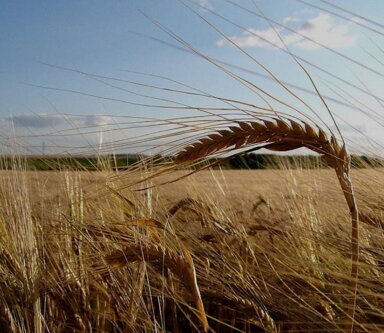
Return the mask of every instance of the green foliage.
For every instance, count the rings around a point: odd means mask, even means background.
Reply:
[[[0,165],[1,170],[12,169],[16,159],[19,165],[23,165],[26,170],[46,171],[65,170],[85,170],[90,171],[103,170],[122,170],[126,169],[131,165],[139,161],[143,157],[138,155],[124,154],[117,155],[89,156],[23,156],[13,157],[15,156],[3,156]],[[307,169],[324,168],[328,167],[327,163],[319,156],[311,155],[287,155],[259,154],[251,153],[235,157],[219,165],[224,169],[298,169]],[[384,161],[376,158],[372,158],[365,156],[352,155],[351,162],[353,168],[361,168],[384,167]],[[161,163],[162,159],[158,159],[158,163]],[[212,158],[211,162],[215,161]]]

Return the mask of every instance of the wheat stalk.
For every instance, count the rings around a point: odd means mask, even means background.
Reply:
[[[352,229],[351,242],[351,279],[350,286],[353,292],[353,296],[348,303],[347,308],[348,317],[343,331],[352,333],[355,313],[357,293],[359,252],[358,211],[353,188],[349,174],[350,164],[350,157],[347,152],[345,145],[340,145],[333,135],[329,136],[320,127],[316,128],[305,122],[300,123],[294,120],[287,118],[268,117],[267,119],[259,118],[252,122],[238,122],[238,126],[229,127],[229,129],[219,130],[187,146],[181,151],[176,154],[176,163],[188,163],[206,158],[221,153],[256,145],[251,151],[264,148],[274,151],[287,151],[304,147],[309,149],[319,154],[334,168],[350,212]]]
[[[164,263],[164,265],[173,271],[187,287],[192,295],[198,314],[198,315],[203,332],[207,332],[209,327],[197,280],[195,267],[191,256],[188,250],[184,248],[180,254],[171,249],[156,245],[149,244],[145,245],[141,244],[142,245],[134,245],[127,247],[123,250],[119,250],[115,251],[106,257],[106,261],[108,265],[118,267],[124,266],[130,262],[138,261],[157,262]]]
[[[274,333],[278,332],[275,321],[267,311],[262,307],[249,300],[239,296],[233,295],[228,295],[218,291],[214,292],[215,291],[204,290],[203,293],[204,299],[211,302],[226,306],[239,312],[250,316],[250,320],[253,320],[256,325],[265,329],[266,332]]]

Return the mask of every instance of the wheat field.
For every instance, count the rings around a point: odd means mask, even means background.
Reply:
[[[88,172],[71,171],[43,172],[13,170],[1,172],[1,274],[2,278],[1,327],[4,332],[52,331],[57,332],[151,332],[158,331],[182,332],[211,330],[217,332],[329,332],[342,330],[345,318],[345,305],[354,294],[350,287],[350,231],[348,210],[331,169],[317,170],[223,170],[203,171],[177,182],[137,193],[126,187],[127,180],[112,171]],[[352,170],[361,217],[359,277],[355,319],[355,332],[381,332],[383,328],[382,262],[383,258],[382,215],[380,189],[383,170],[379,169]]]
[[[53,2],[35,6],[30,15],[29,4],[5,8],[12,38],[8,83],[20,80],[23,89],[4,87],[5,100],[0,94],[0,110],[17,110],[1,117],[0,200],[0,332],[19,333],[251,333],[384,332],[384,188],[382,66],[384,26],[379,18],[381,2],[369,8],[356,1],[300,0],[284,1],[180,0],[158,1],[130,0],[139,7],[133,13],[132,4],[97,1],[91,6],[74,3],[62,8]],[[21,31],[10,18],[16,13],[21,22],[34,22]],[[20,56],[30,52],[40,67]]]

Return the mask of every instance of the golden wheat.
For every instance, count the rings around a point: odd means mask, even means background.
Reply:
[[[255,321],[257,326],[261,327],[267,332],[274,333],[278,332],[275,321],[274,320],[267,311],[260,306],[249,300],[235,295],[224,295],[217,292],[208,291],[204,291],[203,295],[206,300],[217,304],[221,306],[224,305],[231,309],[240,308],[242,313],[249,313],[251,318]]]
[[[253,145],[259,145],[252,150],[263,148],[274,151],[288,151],[305,147],[319,154],[334,168],[351,214],[352,222],[351,253],[351,280],[350,285],[353,295],[347,306],[347,322],[343,332],[352,332],[355,312],[357,292],[359,249],[358,221],[359,215],[352,185],[349,174],[350,164],[350,158],[346,150],[345,144],[340,145],[333,135],[329,136],[320,127],[316,128],[305,122],[301,124],[294,120],[287,118],[288,122],[279,117],[268,117],[268,119],[258,118],[259,121],[249,122],[238,122],[238,126],[233,126],[228,129],[218,131],[205,137],[186,147],[176,155],[176,163],[185,163],[206,158],[216,153],[225,152]],[[266,144],[260,146],[261,142]]]
[[[263,143],[269,143],[262,147],[274,151],[286,151],[304,147],[322,155],[334,166],[337,164],[336,160],[343,161],[347,160],[347,154],[344,146],[340,146],[337,141],[333,136],[329,137],[321,128],[317,129],[307,123],[303,123],[304,126],[293,120],[289,119],[289,123],[281,119],[270,117],[270,120],[260,119],[260,121],[249,122],[238,122],[238,126],[233,126],[228,129],[220,130],[215,133],[211,134],[188,146],[178,153],[176,159],[177,162],[187,162],[203,158],[233,146],[235,150],[245,146]]]
[[[136,246],[129,246],[122,250],[115,251],[106,257],[106,261],[109,266],[116,267],[120,267],[134,261],[143,261],[163,263],[166,267],[173,271],[188,288],[193,298],[196,307],[202,330],[207,333],[208,329],[208,322],[197,281],[195,268],[192,257],[187,249],[183,248],[182,252],[179,254],[169,248],[157,245],[149,244],[145,245],[141,244]]]

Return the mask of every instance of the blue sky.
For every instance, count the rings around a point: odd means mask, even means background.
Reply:
[[[257,96],[203,59],[147,38],[142,35],[152,36],[176,45],[182,46],[145,17],[141,12],[158,21],[206,55],[264,74],[262,69],[227,41],[193,12],[175,0],[122,0],[14,1],[2,0],[0,7],[0,117],[4,127],[25,135],[53,132],[60,129],[92,126],[96,128],[114,122],[122,122],[118,116],[168,117],[186,115],[186,111],[173,111],[135,106],[120,102],[29,86],[23,83],[66,89],[137,103],[145,103],[149,100],[80,74],[48,66],[43,63],[80,70],[84,72],[158,85],[176,87],[172,83],[123,71],[131,70],[167,76],[214,94],[260,104],[264,104]],[[191,6],[234,42],[271,70],[282,80],[312,90],[308,80],[289,55],[265,42],[260,36],[280,47],[284,47],[274,31],[278,31],[291,52],[360,88],[355,89],[304,62],[323,94],[343,102],[349,101],[359,108],[363,108],[367,115],[338,103],[330,102],[333,111],[348,124],[340,124],[346,136],[359,141],[358,134],[350,125],[381,143],[382,127],[370,118],[381,119],[382,103],[361,90],[365,90],[382,97],[384,65],[384,36],[374,31],[384,32],[383,27],[362,19],[359,14],[377,22],[384,22],[384,3],[380,0],[342,0],[333,2],[356,14],[341,11],[322,0],[261,0],[255,1],[269,19],[274,20],[274,29],[262,18],[235,6],[239,4],[259,14],[252,1],[233,0],[234,4],[221,0],[195,0],[199,4],[209,9]],[[239,74],[272,93],[291,103],[297,103],[271,80],[234,70]],[[330,119],[317,97],[299,91],[301,96],[317,110],[329,125]],[[165,97],[156,91],[108,80],[121,88],[143,94]],[[81,138],[66,137],[66,141],[49,138],[53,147],[57,141],[64,145],[86,145]],[[347,17],[349,22],[314,7],[314,5]],[[109,140],[123,138],[126,132],[110,132]],[[191,104],[196,103],[193,99],[172,95],[173,99]],[[344,59],[319,45],[324,45],[353,59]],[[39,147],[45,139],[35,138],[28,141]],[[100,134],[89,134],[91,144],[100,139]],[[214,15],[211,10],[236,23],[231,24]],[[64,122],[59,114],[72,114]],[[365,68],[355,64],[354,60],[364,64]],[[303,36],[317,40],[317,45]]]

